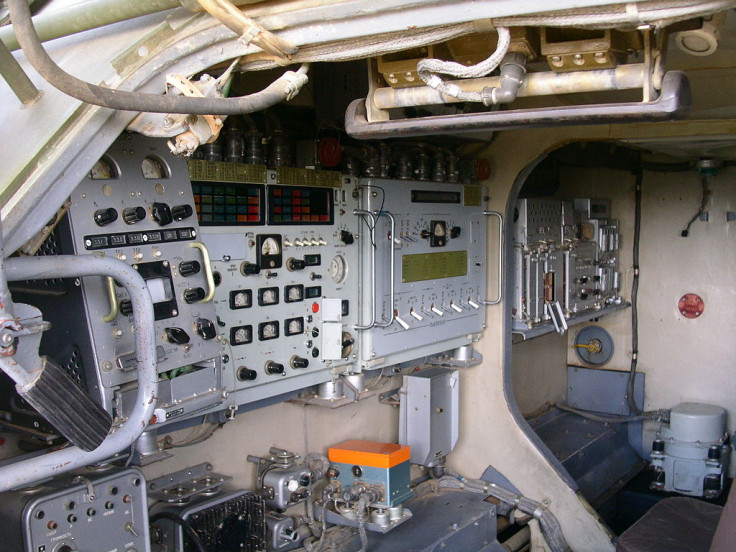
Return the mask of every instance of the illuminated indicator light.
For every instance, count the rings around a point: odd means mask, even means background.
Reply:
[[[315,302],[312,305],[312,312],[314,313],[318,313],[320,309],[319,303]]]

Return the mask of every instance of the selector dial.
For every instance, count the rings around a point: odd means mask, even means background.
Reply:
[[[340,255],[336,255],[330,262],[329,273],[332,280],[336,283],[343,283],[346,277],[348,268],[347,263],[344,257]]]
[[[136,206],[138,207],[133,207],[124,209],[122,215],[123,219],[125,223],[131,225],[141,221],[146,218],[146,212],[145,208],[141,206]]]
[[[95,211],[93,216],[95,223],[99,226],[105,226],[117,220],[118,216],[117,211],[113,208],[107,208]]]

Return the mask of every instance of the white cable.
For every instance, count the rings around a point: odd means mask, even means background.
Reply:
[[[423,59],[416,65],[421,77],[421,72],[440,73],[460,78],[478,78],[486,76],[496,68],[508,51],[510,43],[510,33],[508,28],[504,27],[497,27],[498,37],[498,42],[496,50],[486,59],[475,65],[467,66],[460,63],[444,61],[437,59]]]

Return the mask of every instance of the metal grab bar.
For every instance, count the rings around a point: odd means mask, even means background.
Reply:
[[[498,256],[497,291],[497,299],[491,300],[486,299],[482,301],[482,305],[495,305],[500,303],[502,299],[503,273],[503,263],[504,259],[503,250],[503,218],[500,213],[493,211],[484,211],[484,216],[492,216],[498,218],[499,223],[498,242]]]
[[[127,421],[111,433],[98,448],[90,452],[85,452],[75,446],[28,459],[0,468],[0,492],[23,486],[110,458],[128,448],[142,433],[148,425],[157,402],[157,383],[154,320],[152,299],[145,282],[136,270],[120,260],[94,255],[84,255],[78,256],[57,256],[14,258],[5,260],[7,280],[62,278],[90,276],[111,276],[128,290],[132,300],[138,367],[138,389],[135,406]],[[13,358],[6,358],[0,362],[17,364]]]
[[[395,285],[394,281],[395,271],[394,263],[395,259],[395,250],[393,244],[395,229],[395,219],[392,214],[387,211],[382,211],[374,213],[366,210],[356,209],[352,213],[357,216],[368,216],[371,220],[370,234],[372,247],[371,248],[371,319],[369,323],[364,325],[355,325],[354,330],[367,330],[377,327],[389,327],[394,321],[394,313]],[[391,226],[389,243],[390,247],[390,283],[389,292],[390,314],[388,322],[379,324],[376,320],[376,273],[377,271],[375,253],[376,249],[376,226],[378,218],[383,216],[389,218]]]
[[[204,273],[208,287],[207,295],[199,302],[203,303],[210,302],[214,298],[216,286],[214,280],[209,253],[205,244],[201,242],[196,241],[189,244],[191,247],[197,249],[202,255],[204,266]]]
[[[371,319],[369,323],[365,325],[355,325],[354,329],[359,331],[372,329],[375,325],[376,287],[376,278],[375,247],[371,246],[371,268],[372,272],[371,281]],[[371,218],[370,235],[370,240],[372,245],[375,244],[375,234],[376,218],[370,211],[358,209],[354,209],[352,213],[356,216],[367,216]]]
[[[390,280],[389,293],[390,315],[387,323],[376,323],[375,326],[384,328],[390,326],[395,320],[394,308],[395,292],[395,265],[394,267],[395,255],[394,241],[395,233],[395,219],[391,213],[387,211],[381,211],[377,213],[377,217],[385,216],[389,218],[390,222],[390,236],[388,240],[390,251],[390,271],[389,282]],[[375,267],[374,269],[374,277],[375,275]]]

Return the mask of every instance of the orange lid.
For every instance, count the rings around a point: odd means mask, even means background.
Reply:
[[[359,440],[349,440],[329,448],[328,457],[331,462],[382,468],[390,468],[410,459],[410,447],[406,445]]]

